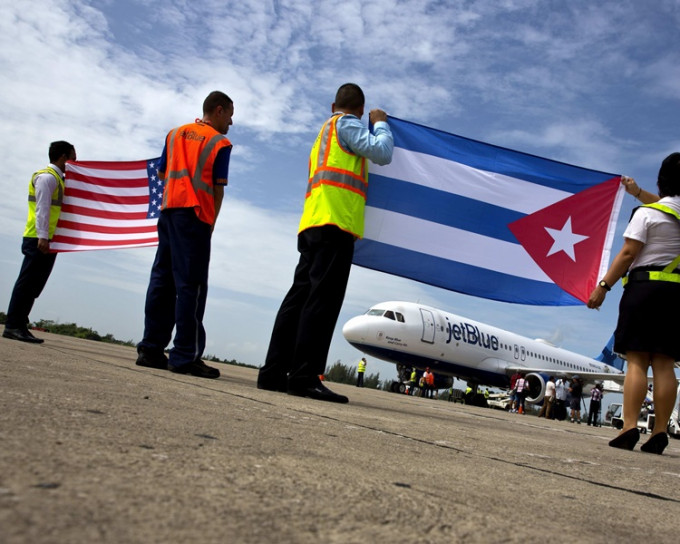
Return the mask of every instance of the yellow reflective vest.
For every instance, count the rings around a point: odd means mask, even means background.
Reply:
[[[36,227],[36,200],[35,187],[34,183],[37,176],[47,173],[53,175],[57,181],[57,185],[51,196],[51,200],[49,224],[49,239],[52,239],[61,210],[64,192],[64,181],[57,171],[48,166],[47,168],[38,171],[34,173],[29,183],[28,192],[28,217],[23,237],[34,238],[38,238]]]
[[[368,182],[367,159],[343,148],[338,141],[336,126],[338,119],[345,114],[336,114],[323,125],[311,150],[309,162],[309,176],[303,213],[300,222],[298,233],[311,227],[334,225],[358,238],[363,237],[364,225],[364,212]]]
[[[366,362],[365,362],[362,360],[360,360],[358,364],[358,369],[356,370],[360,373],[365,373],[366,369]]]

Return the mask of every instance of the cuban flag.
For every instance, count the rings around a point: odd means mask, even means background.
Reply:
[[[393,161],[387,166],[370,165],[364,236],[355,246],[354,264],[473,296],[514,303],[540,305],[577,305],[585,302],[608,266],[615,228],[625,190],[620,182],[622,176],[587,169],[472,140],[395,118],[389,117],[395,143]]]

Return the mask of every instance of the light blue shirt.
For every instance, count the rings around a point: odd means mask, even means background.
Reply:
[[[372,134],[359,118],[350,114],[344,114],[336,123],[338,139],[341,146],[357,155],[365,157],[375,164],[384,165],[391,163],[394,144],[391,130],[387,122],[379,121],[374,124],[374,133]]]

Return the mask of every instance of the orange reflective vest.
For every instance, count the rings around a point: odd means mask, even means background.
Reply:
[[[323,126],[311,150],[309,162],[309,177],[303,213],[301,218],[298,233],[308,228],[331,224],[360,238],[364,235],[364,212],[368,182],[368,171],[366,158],[357,155],[343,148],[338,141],[336,123],[344,114],[338,114],[330,118]]]
[[[166,152],[167,162],[165,174],[165,186],[163,196],[162,209],[193,207],[199,220],[211,225],[215,224],[215,210],[213,176],[213,166],[218,153],[221,149],[232,145],[230,141],[208,124],[198,121],[177,128],[170,132],[166,139]]]
[[[61,210],[63,200],[65,185],[64,180],[54,168],[48,166],[47,168],[38,171],[34,173],[29,183],[28,192],[28,217],[24,232],[22,237],[34,238],[38,238],[36,227],[36,207],[35,180],[40,174],[48,173],[55,177],[57,184],[51,196],[50,212],[49,217],[49,229],[48,236],[50,240],[53,237]]]

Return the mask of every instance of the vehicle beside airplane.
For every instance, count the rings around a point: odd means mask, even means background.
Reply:
[[[517,372],[524,372],[529,383],[529,394],[525,401],[532,403],[541,403],[545,393],[545,385],[549,376],[571,378],[578,375],[584,384],[583,394],[587,395],[597,382],[602,382],[606,391],[621,391],[624,378],[623,365],[624,361],[611,352],[611,341],[598,358],[591,358],[562,349],[540,339],[533,340],[499,328],[422,304],[399,301],[390,301],[374,305],[364,314],[351,319],[343,326],[343,335],[350,344],[366,354],[396,364],[400,380],[407,381],[412,368],[423,370],[428,367],[438,376],[451,383],[453,378],[476,384],[509,389],[511,376]],[[437,386],[447,383],[440,380]]]

